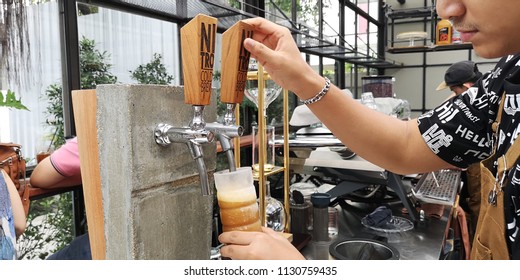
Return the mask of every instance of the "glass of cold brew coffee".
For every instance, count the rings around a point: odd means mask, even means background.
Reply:
[[[261,225],[256,193],[253,181],[252,169],[249,167],[242,167],[232,172],[228,170],[217,172],[214,175],[217,192],[217,198],[220,210],[221,220],[224,232],[229,231],[261,231]]]

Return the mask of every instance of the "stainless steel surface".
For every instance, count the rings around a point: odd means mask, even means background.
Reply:
[[[461,183],[461,170],[452,170],[444,169],[423,174],[419,181],[412,190],[416,198],[421,201],[431,203],[447,205],[454,205],[457,194],[458,194]]]
[[[232,140],[233,138],[242,136],[243,132],[242,126],[238,126],[234,124],[230,123],[226,123],[220,124],[222,123],[213,122],[215,123],[207,123],[205,127],[207,130],[213,132],[216,136],[221,145],[222,151],[225,152],[228,162],[228,166],[230,171],[236,171],[236,164],[235,160],[233,144]]]
[[[203,157],[202,146],[196,144],[192,142],[188,142],[188,146],[194,160],[195,160],[199,174],[199,177],[201,185],[201,191],[202,195],[207,196],[211,195],[213,194],[213,190],[210,185],[208,176],[207,171]]]
[[[226,125],[236,125],[236,119],[235,112],[236,104],[234,103],[227,103],[226,106],[226,108],[223,120],[223,124]],[[241,133],[240,136],[242,135]]]
[[[291,148],[298,147],[314,148],[323,147],[344,147],[344,144],[339,140],[333,136],[323,135],[319,135],[315,136],[297,136],[294,138],[288,140],[289,145]],[[285,142],[283,138],[276,138],[275,141],[275,145],[281,145]]]
[[[216,122],[212,122],[214,123],[207,123],[205,127],[205,129],[211,131],[216,135],[221,135],[226,137],[229,139],[242,136],[243,134],[243,127],[235,124],[223,124]]]
[[[360,238],[358,239],[351,239],[339,240],[330,245],[329,250],[330,253],[334,258],[342,260],[395,260],[399,259],[399,254],[397,250],[387,243],[377,240]]]
[[[192,142],[197,145],[212,143],[214,139],[214,133],[210,131],[204,130],[193,130],[187,127],[174,127],[168,124],[161,123],[156,126],[154,130],[154,135],[156,143],[163,146],[168,146],[172,143],[185,143]]]
[[[191,121],[189,125],[190,128],[195,131],[204,130],[206,124],[204,119],[203,116],[204,106],[200,105],[194,105],[192,106],[193,110],[193,116]]]
[[[156,126],[154,130],[154,135],[156,143],[162,146],[168,146],[173,143],[186,143],[192,157],[196,163],[201,185],[201,191],[204,196],[212,195],[212,189],[210,185],[206,167],[203,158],[203,154],[202,145],[213,142],[214,138],[214,133],[205,129],[205,123],[202,117],[204,106],[192,106],[194,114],[189,127],[174,127],[169,124],[161,123]]]
[[[414,229],[400,233],[387,233],[375,231],[364,227],[361,223],[361,219],[375,209],[378,205],[371,205],[364,203],[349,203],[344,210],[338,206],[339,212],[339,234],[335,238],[328,242],[329,245],[338,240],[354,238],[373,238],[377,236],[382,237],[387,239],[387,243],[396,249],[399,253],[400,259],[407,260],[437,260],[440,258],[444,242],[444,235],[448,226],[448,219],[451,214],[452,208],[445,205],[443,214],[440,219],[426,217],[424,221],[416,223]],[[315,259],[316,250],[323,250],[323,244],[316,245],[316,243],[311,241],[301,252],[307,259]],[[406,217],[400,213],[403,206],[399,203],[390,206],[394,215]],[[334,258],[329,255],[329,260]]]

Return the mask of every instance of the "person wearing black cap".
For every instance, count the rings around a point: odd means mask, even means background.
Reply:
[[[460,61],[450,66],[445,73],[444,77],[444,81],[440,83],[436,89],[438,91],[448,88],[456,95],[461,94],[470,88],[478,79],[482,77],[482,73],[480,72],[476,63],[472,61]]]
[[[470,239],[473,240],[473,236],[476,229],[480,207],[481,196],[480,189],[480,164],[475,162],[462,172],[462,179],[464,183],[464,187],[461,191],[461,205],[465,211],[469,213],[468,224]],[[451,65],[446,71],[444,77],[444,81],[440,83],[436,89],[438,91],[449,88],[454,93],[447,98],[448,100],[454,96],[459,95],[465,92],[470,88],[482,77],[482,73],[480,72],[476,63],[472,61],[461,61]]]

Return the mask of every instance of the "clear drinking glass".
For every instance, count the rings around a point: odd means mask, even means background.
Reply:
[[[232,172],[227,170],[214,173],[215,183],[217,191],[217,198],[220,210],[220,216],[222,223],[224,232],[229,231],[261,231],[261,224],[255,188],[253,182],[253,177],[251,167],[242,167]]]
[[[275,163],[275,149],[274,145],[275,141],[275,127],[269,125],[265,127],[266,131],[266,136],[265,141],[266,141],[265,145],[266,149],[264,163],[264,171],[268,172],[274,169]],[[260,139],[259,135],[258,126],[252,126],[252,154],[253,170],[256,175],[259,171],[259,155]]]
[[[282,91],[282,88],[271,79],[264,79],[264,108],[259,108],[264,110],[264,116],[268,106],[277,98]],[[246,89],[244,93],[247,98],[255,104],[258,108],[259,106],[258,102],[259,98],[258,84],[258,80],[248,80],[246,84]],[[251,59],[249,65],[249,71],[258,71],[258,65],[255,59]]]

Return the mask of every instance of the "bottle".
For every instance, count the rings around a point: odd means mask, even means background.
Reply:
[[[305,200],[304,195],[298,190],[291,190],[290,211],[290,227],[291,233],[296,234],[309,234],[309,228],[313,229],[312,228],[312,220],[311,222],[312,214],[311,210],[312,208],[310,201]]]
[[[451,44],[452,36],[452,25],[450,21],[445,19],[442,19],[444,20],[440,20],[437,24],[436,31],[436,45],[446,45]]]
[[[270,183],[268,180],[266,183],[266,197],[265,195],[266,203],[266,207],[265,211],[266,219],[266,226],[278,232],[283,232],[285,228],[285,224],[286,218],[284,207],[282,203],[276,199],[271,196],[270,191]]]
[[[324,193],[315,193],[311,195],[311,200],[313,207],[313,235],[312,239],[317,242],[322,241],[329,241],[328,228],[328,219],[329,221],[328,212],[328,206],[330,202],[330,198],[331,198],[330,194]]]
[[[459,44],[463,43],[461,37],[460,32],[453,28],[452,29],[452,44]]]
[[[299,182],[291,185],[290,190],[291,195],[290,200],[291,207],[295,206],[296,207],[300,206],[301,207],[307,207],[309,208],[304,210],[307,215],[307,219],[305,223],[307,227],[306,233],[312,232],[313,226],[313,210],[311,202],[311,194],[318,192],[317,188],[314,184],[306,182]],[[291,213],[291,224],[293,220]]]

